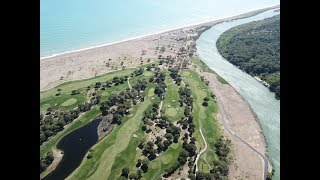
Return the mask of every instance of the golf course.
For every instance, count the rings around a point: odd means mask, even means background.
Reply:
[[[40,176],[45,179],[56,173],[69,174],[65,177],[57,176],[66,179],[143,179],[147,180],[165,177],[177,178],[182,177],[192,179],[197,174],[208,176],[213,176],[210,172],[218,171],[221,164],[228,163],[227,154],[220,158],[217,152],[222,145],[229,153],[229,149],[223,139],[220,128],[216,119],[217,105],[213,94],[206,83],[197,72],[179,67],[164,67],[155,63],[145,65],[135,68],[115,71],[88,79],[67,82],[50,89],[41,92],[40,105],[40,135],[45,137],[40,148],[40,166],[43,170]],[[86,126],[95,119],[99,119],[107,125],[101,126],[107,133],[95,143],[92,147],[85,149],[86,155],[79,155],[78,160],[82,159],[80,164],[75,167],[69,167],[73,171],[68,173],[50,164],[56,157],[52,155],[52,151],[57,151],[59,142],[73,133]],[[82,135],[79,141],[85,141],[86,134]],[[60,163],[66,163],[62,156]],[[202,149],[202,154],[196,158]],[[204,139],[208,145],[206,149]],[[59,149],[62,154],[64,149]],[[200,133],[202,129],[203,139]]]

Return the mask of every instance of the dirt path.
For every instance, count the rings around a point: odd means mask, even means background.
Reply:
[[[163,99],[160,103],[159,111],[158,112],[158,116],[161,117],[161,111],[163,104]]]
[[[219,111],[217,115],[220,122],[224,130],[225,135],[232,141],[232,147],[233,161],[230,166],[229,179],[265,179],[268,171],[268,160],[264,155],[266,146],[262,132],[262,131],[253,114],[249,106],[237,92],[228,84],[221,84],[217,79],[216,75],[212,73],[198,71],[200,69],[194,69],[209,82],[209,86],[216,96]]]
[[[200,133],[205,144],[205,148],[202,150],[200,152],[195,161],[196,167],[196,172],[198,172],[198,168],[197,163],[201,155],[207,148],[207,144],[202,132],[202,129],[199,129]]]
[[[249,144],[244,140],[236,133],[232,130],[230,129],[225,120],[225,117],[224,110],[220,101],[218,97],[217,99],[218,103],[217,103],[219,108],[221,112],[222,119],[224,126],[231,134],[237,138],[249,148],[257,153],[264,162],[263,179],[264,180],[265,180],[267,176],[268,166],[268,162],[267,158],[263,155],[256,149]],[[200,132],[203,138],[203,136],[200,128]]]

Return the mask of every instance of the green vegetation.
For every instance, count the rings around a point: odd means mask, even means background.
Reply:
[[[197,57],[193,57],[192,59],[192,63],[195,64],[196,68],[197,66],[202,70],[200,71],[206,72],[213,73],[217,75],[217,78],[220,83],[225,84],[229,84],[226,80],[219,75],[213,70],[209,67],[202,61],[198,58]]]
[[[280,99],[280,16],[276,14],[276,16],[262,20],[249,23],[237,26],[228,30],[221,35],[217,41],[217,47],[222,56],[236,66],[253,76],[258,76],[270,85],[269,89],[275,93],[276,98]]]
[[[43,143],[40,147],[40,171],[43,172],[53,159],[52,150],[56,148],[57,143],[67,134],[85,125],[95,118],[101,118],[103,123],[112,124],[112,130],[89,150],[79,167],[66,179],[158,179],[162,177],[168,178],[173,174],[180,174],[182,170],[187,170],[190,177],[195,177],[195,164],[196,154],[205,147],[198,129],[201,128],[209,147],[201,156],[197,164],[200,171],[199,178],[205,173],[215,172],[221,176],[213,176],[219,178],[226,175],[229,170],[224,167],[228,160],[229,146],[221,136],[221,134],[214,116],[217,111],[217,105],[213,99],[214,95],[208,89],[208,82],[201,78],[196,72],[189,70],[181,71],[180,66],[176,66],[161,70],[159,67],[149,65],[146,69],[139,68],[128,70],[116,71],[113,76],[107,74],[90,79],[65,83],[55,88],[42,92],[41,105],[42,111],[40,115],[40,138],[44,133]],[[172,63],[172,57],[168,57],[163,63]],[[182,67],[188,66],[186,61],[182,61]],[[130,77],[130,89],[127,82]],[[48,134],[47,130],[54,131]]]
[[[222,157],[217,150],[215,144],[220,143],[221,133],[214,115],[217,111],[217,105],[211,96],[211,92],[205,84],[201,79],[198,74],[192,71],[188,70],[186,71],[182,71],[183,76],[184,74],[183,80],[189,85],[192,90],[192,96],[194,99],[194,105],[192,113],[194,119],[195,127],[200,127],[195,129],[194,136],[196,139],[196,144],[199,148],[199,151],[203,149],[205,146],[200,133],[199,128],[201,128],[204,136],[207,142],[208,147],[200,157],[198,163],[199,172],[210,173],[211,168],[215,167],[217,162],[225,163],[229,162],[228,158]],[[207,106],[203,106],[203,102],[207,102]],[[188,77],[184,75],[189,74]]]

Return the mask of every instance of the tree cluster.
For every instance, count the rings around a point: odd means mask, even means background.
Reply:
[[[280,98],[280,28],[280,19],[279,15],[263,20],[257,21],[242,25],[234,27],[227,31],[222,34],[217,41],[217,50],[221,53],[223,57],[236,66],[248,73],[254,76],[258,76],[262,79],[266,81],[271,85],[269,88],[272,92],[275,92],[277,98]],[[275,75],[279,73],[279,76]],[[271,78],[271,76],[275,78]]]

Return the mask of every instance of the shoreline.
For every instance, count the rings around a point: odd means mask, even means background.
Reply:
[[[149,33],[144,35],[137,36],[116,41],[99,45],[83,48],[72,50],[60,53],[56,53],[51,55],[40,57],[40,60],[48,59],[68,54],[70,54],[85,51],[108,46],[125,42],[137,40],[149,37],[156,35],[158,35],[169,32],[179,30],[185,28],[192,28],[200,26],[204,26],[208,24],[208,26],[212,26],[226,21],[240,19],[246,17],[240,17],[243,16],[250,16],[251,13],[259,13],[259,11],[264,11],[275,8],[280,7],[280,4],[276,4],[278,5],[275,5],[263,8],[255,9],[248,10],[234,15],[215,18],[216,19],[206,21],[193,23],[185,25],[185,26],[159,31],[153,33]]]

